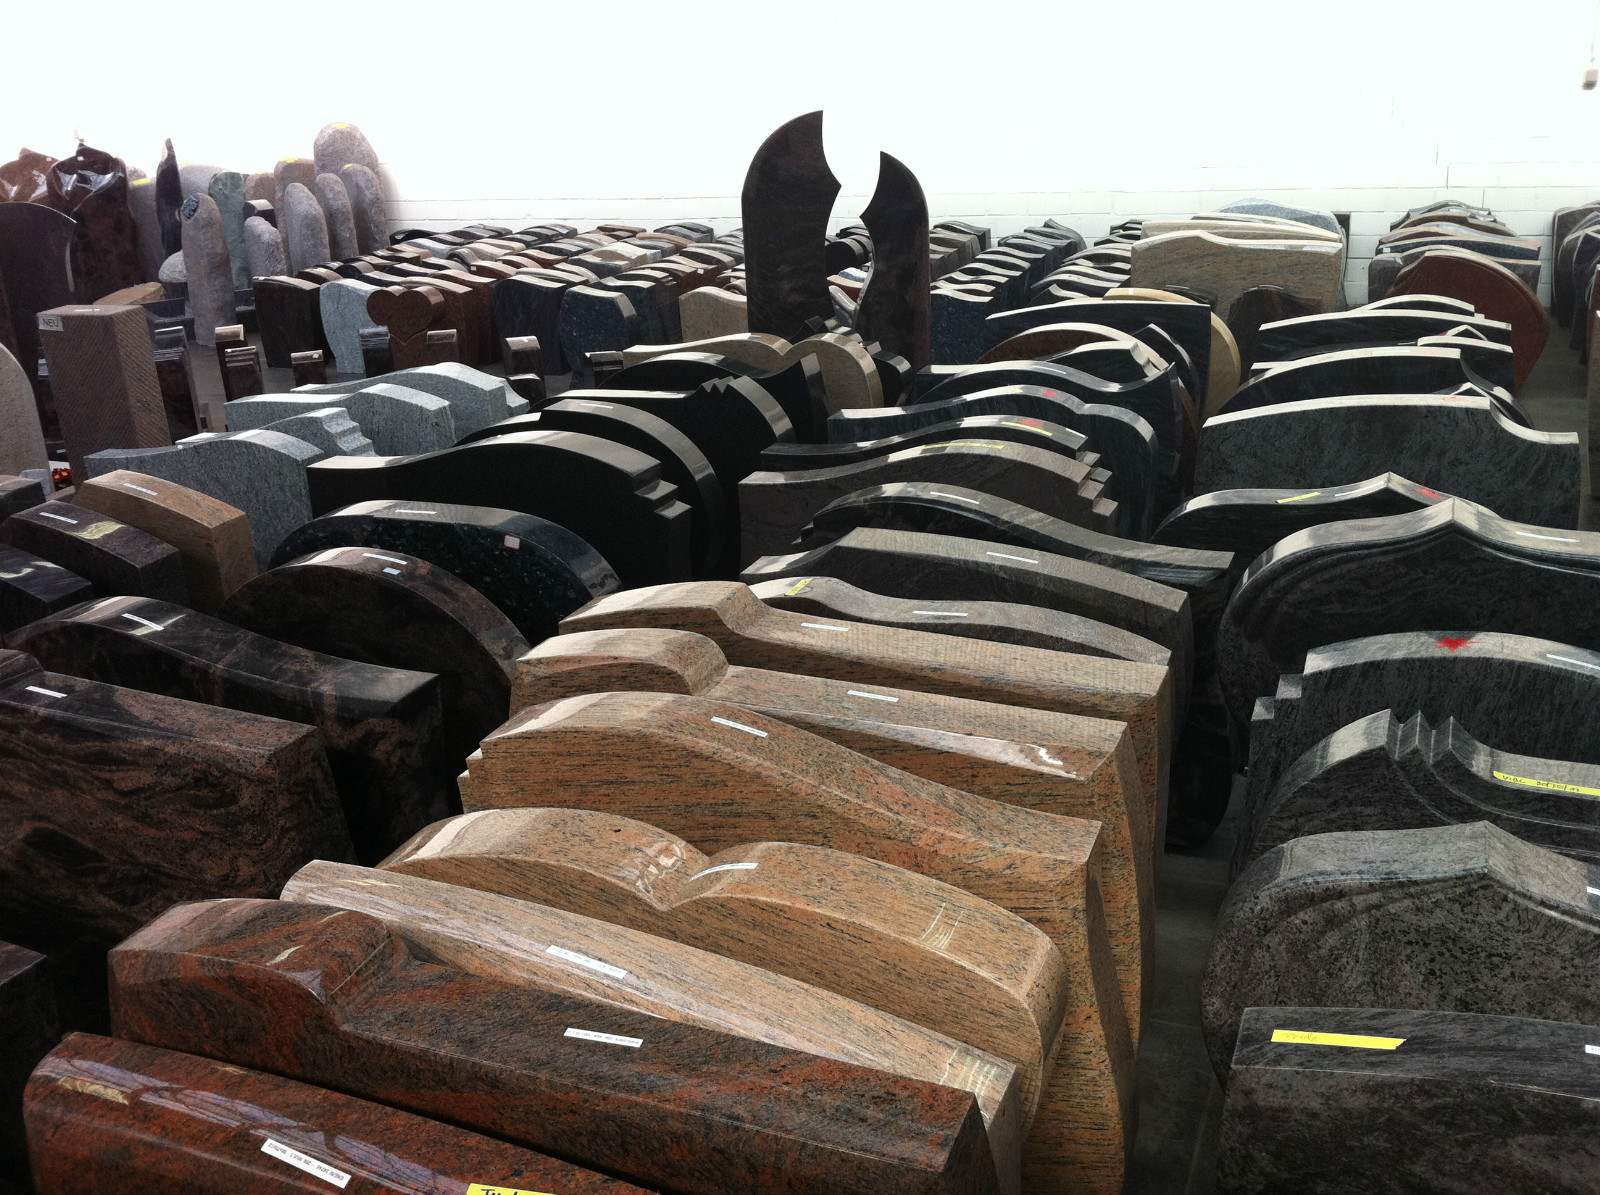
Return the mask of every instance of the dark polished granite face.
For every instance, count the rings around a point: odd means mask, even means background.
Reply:
[[[0,539],[25,553],[44,558],[82,578],[103,594],[137,594],[185,605],[190,600],[179,550],[154,536],[93,511],[64,502],[52,500],[7,518],[0,526]]]
[[[337,1187],[359,1195],[463,1190],[476,1183],[482,1192],[540,1188],[586,1195],[645,1195],[643,1189],[464,1129],[325,1089],[211,1059],[88,1034],[72,1034],[47,1056],[28,1086],[27,1118],[36,1183],[54,1195],[96,1195],[108,1191],[161,1191],[165,1195],[189,1195],[224,1190],[245,1195],[308,1195]]]
[[[666,1191],[731,1195],[768,1190],[825,1195],[895,1191],[971,1195],[995,1191],[995,1173],[977,1104],[971,1093],[911,1080],[694,1026],[416,961],[380,921],[360,913],[271,901],[223,901],[180,906],[112,952],[114,1019],[118,1035],[165,1048],[195,1051],[431,1115]]]
[[[509,433],[544,430],[576,432],[619,443],[651,457],[660,466],[662,478],[677,488],[678,498],[690,507],[693,560],[695,575],[703,575],[720,560],[725,548],[727,516],[726,498],[711,464],[692,439],[658,416],[626,404],[585,397],[559,399],[532,412],[512,417],[461,439],[463,444]]]
[[[827,164],[822,135],[822,111],[815,111],[790,120],[768,135],[753,155],[743,183],[741,210],[749,304],[748,331],[774,334],[793,341],[803,335],[807,320],[832,318],[824,250],[829,216],[840,185]]]
[[[350,842],[320,737],[311,727],[37,670],[30,656],[0,651],[0,773],[5,776],[0,826],[0,937],[46,953],[85,954],[104,949],[177,901],[222,895],[269,895],[311,857],[351,858]],[[72,998],[92,1004],[94,996],[73,990]]]
[[[1484,505],[1506,518],[1558,527],[1577,525],[1582,467],[1577,434],[1529,431],[1504,416],[1490,397],[1390,395],[1330,398],[1286,403],[1210,418],[1204,426],[1195,476],[1196,493],[1245,488],[1303,487],[1302,492],[1352,484],[1388,472]]]
[[[804,357],[782,370],[764,371],[731,357],[708,353],[667,353],[623,369],[605,380],[604,389],[658,391],[691,391],[719,378],[747,378],[759,384],[781,407],[791,422],[796,438],[809,442],[819,438],[830,408],[826,383],[813,355]]]
[[[48,670],[99,682],[315,726],[322,736],[358,859],[379,859],[423,826],[454,810],[454,761],[443,749],[439,682],[435,676],[319,654],[246,631],[215,618],[154,599],[121,596],[89,604],[32,623],[8,638],[9,646],[33,655]]]
[[[620,588],[620,582],[610,565],[586,541],[556,523],[507,509],[393,500],[359,503],[330,512],[304,524],[279,546],[272,560],[274,566],[327,548],[356,545],[417,556],[465,581],[500,609],[528,642],[533,643],[555,633],[559,620],[594,598]]]
[[[1235,863],[1242,866],[1272,848],[1297,837],[1326,832],[1401,829],[1487,820],[1526,842],[1591,863],[1600,861],[1600,766],[1510,754],[1481,743],[1449,717],[1435,729],[1419,713],[1404,721],[1385,710],[1361,718],[1320,741],[1286,769],[1241,837]]]
[[[1600,653],[1556,641],[1495,632],[1435,631],[1391,633],[1356,639],[1308,651],[1302,673],[1280,676],[1275,693],[1257,700],[1251,724],[1245,835],[1290,766],[1324,740],[1365,717],[1389,709],[1400,722],[1420,712],[1434,727],[1452,719],[1456,729],[1497,750],[1542,760],[1568,760],[1600,766]]]
[[[1154,531],[1151,542],[1200,550],[1233,553],[1235,570],[1242,570],[1278,541],[1290,535],[1324,523],[1389,516],[1426,508],[1450,496],[1410,481],[1396,473],[1386,473],[1367,480],[1320,490],[1292,489],[1241,489],[1216,491],[1191,498],[1168,515]]]
[[[690,511],[671,484],[663,480],[658,462],[633,449],[578,432],[520,432],[432,453],[405,457],[335,457],[307,468],[313,513],[322,514],[354,503],[382,499],[428,502],[435,501],[509,509],[556,522],[591,544],[617,572],[624,584],[635,585],[690,577]]]
[[[980,490],[1103,533],[1117,525],[1117,504],[1105,496],[1105,488],[1082,462],[1025,444],[977,439],[964,439],[905,449],[850,465],[783,473],[764,471],[749,474],[737,487],[742,526],[742,559],[747,562],[759,556],[790,551],[810,518],[831,503],[864,488],[900,482],[930,482]]]
[[[269,570],[238,589],[219,612],[220,618],[261,634],[316,651],[389,668],[438,673],[443,708],[445,751],[452,762],[460,759],[507,716],[513,663],[529,646],[510,621],[482,594],[449,572],[416,557],[356,547],[326,549]]]
[[[1314,314],[1319,310],[1319,304],[1302,299],[1286,288],[1271,283],[1246,288],[1232,303],[1226,316],[1226,322],[1238,348],[1240,369],[1246,376],[1255,361],[1276,359],[1277,355],[1265,353],[1262,348],[1262,329],[1269,323],[1282,322]]]
[[[996,383],[993,387],[894,409],[847,409],[830,416],[827,428],[830,442],[852,443],[897,435],[975,415],[999,415],[1036,418],[1073,429],[1087,437],[1087,447],[1100,454],[1100,466],[1109,470],[1113,478],[1109,496],[1116,499],[1121,513],[1114,533],[1134,537],[1146,534],[1154,517],[1157,486],[1162,475],[1161,451],[1155,431],[1146,420],[1125,407],[1088,401],[1064,390],[1043,385]]]
[[[1175,706],[1181,707],[1193,666],[1193,631],[1187,596],[1179,590],[1083,560],[955,536],[861,528],[819,548],[798,555],[766,557],[753,563],[740,577],[748,584],[791,575],[822,574],[893,597],[950,601],[995,601],[1042,606],[1104,625],[1083,627],[1084,643],[1099,643],[1100,650],[1087,653],[1168,665],[1174,670]]]
[[[761,469],[788,471],[853,464],[907,448],[953,440],[986,439],[1028,444],[1088,463],[1097,463],[1098,455],[1085,461],[1087,438],[1083,433],[1047,421],[1010,415],[976,415],[916,429],[880,439],[851,443],[773,443],[760,456]]]
[[[91,599],[95,591],[86,579],[33,553],[0,545],[0,634],[7,634],[36,619]]]
[[[60,1034],[57,1013],[45,958],[36,952],[0,941],[0,1024],[6,1028],[0,1036],[0,1191],[8,1195],[26,1195],[30,1188],[27,1182],[29,1157],[23,1130],[23,1094],[30,1073],[42,1057],[57,1044]]]
[[[1294,1007],[1247,1010],[1243,1018],[1223,1118],[1218,1190],[1223,1195],[1257,1195],[1290,1190],[1322,1195],[1359,1191],[1382,1195],[1455,1195],[1471,1191],[1539,1192],[1551,1195],[1588,1195],[1600,1180],[1594,1141],[1600,1117],[1594,1042],[1600,1035],[1592,1026],[1456,1012]],[[1337,1034],[1333,1045],[1317,1038]]]
[[[1246,571],[1222,618],[1217,647],[1222,687],[1237,726],[1246,726],[1255,699],[1275,692],[1280,674],[1299,672],[1309,649],[1362,636],[1404,630],[1427,630],[1468,635],[1485,629],[1560,640],[1585,648],[1600,648],[1600,629],[1591,613],[1600,607],[1600,534],[1514,524],[1470,503],[1452,499],[1410,514],[1324,525],[1289,536],[1255,561]]]
[[[1220,410],[1225,414],[1283,403],[1338,396],[1413,393],[1446,393],[1466,385],[1509,398],[1513,376],[1510,346],[1472,340],[1466,348],[1432,344],[1341,349],[1270,364],[1258,364],[1258,373],[1231,396]],[[1526,418],[1513,402],[1505,401],[1501,410],[1526,426]]]
[[[1260,326],[1257,360],[1263,362],[1288,360],[1309,350],[1331,351],[1341,347],[1412,343],[1423,337],[1441,335],[1466,327],[1494,344],[1512,346],[1511,324],[1474,314],[1403,307],[1387,307],[1375,309],[1365,308],[1282,319]]]
[[[1401,269],[1389,291],[1389,296],[1446,294],[1469,301],[1481,315],[1511,324],[1516,366],[1516,384],[1520,388],[1537,362],[1549,337],[1549,319],[1541,302],[1523,281],[1501,264],[1471,251],[1443,249],[1421,254],[1416,261]]]
[[[0,475],[0,519],[24,510],[41,504],[47,500],[43,482],[37,479],[14,476]]]
[[[1201,990],[1203,1025],[1213,1065],[1226,1078],[1244,1009],[1288,1005],[1470,1012],[1600,1025],[1600,902],[1589,889],[1600,885],[1600,872],[1588,864],[1524,843],[1485,821],[1437,828],[1322,834],[1295,840],[1263,855],[1239,875],[1221,908]]]
[[[872,239],[873,253],[869,272],[858,299],[855,328],[866,341],[880,343],[888,353],[901,355],[914,373],[932,360],[928,207],[921,183],[905,165],[887,153],[880,153],[877,186],[861,217]]]

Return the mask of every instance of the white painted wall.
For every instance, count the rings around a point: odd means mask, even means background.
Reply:
[[[750,153],[768,131],[792,115],[822,106],[830,161],[843,186],[836,215],[853,219],[870,196],[880,147],[905,160],[923,180],[933,215],[985,222],[1003,234],[1051,214],[1093,237],[1127,216],[1186,215],[1248,194],[1352,212],[1352,296],[1363,293],[1366,259],[1395,213],[1449,195],[1493,208],[1517,233],[1547,238],[1553,208],[1600,197],[1600,94],[1578,87],[1589,57],[1598,0],[1351,1],[1315,6],[1264,0],[986,0],[958,5],[857,1],[843,5],[765,4],[755,0],[533,4],[483,0],[414,7],[333,0],[171,7],[8,0],[0,16],[8,56],[0,144],[66,154],[76,133],[150,171],[169,135],[182,158],[248,171],[309,152],[315,131],[331,119],[359,123],[384,159],[395,225],[499,222],[705,219],[723,230],[739,222],[738,195]]]

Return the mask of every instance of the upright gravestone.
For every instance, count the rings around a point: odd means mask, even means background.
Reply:
[[[331,254],[326,214],[314,193],[304,184],[292,182],[286,186],[279,220],[286,241],[291,273],[296,273],[330,260]]]
[[[62,307],[39,315],[40,341],[49,364],[51,393],[61,421],[70,466],[76,476],[85,476],[86,456],[104,448],[148,448],[172,443],[155,367],[147,319],[142,309],[130,306],[104,307]]]
[[[243,229],[248,274],[251,279],[286,275],[288,271],[288,261],[282,234],[276,226],[260,216],[252,216],[244,222]]]
[[[74,302],[70,256],[74,224],[70,218],[40,203],[0,203],[0,288],[9,311],[12,337],[11,344],[39,399],[39,417],[46,440],[59,440],[61,433],[48,387],[34,385],[40,353],[39,314]]]
[[[137,234],[142,272],[147,279],[155,279],[165,256],[156,208],[156,180],[152,176],[131,180],[128,194]]]
[[[870,271],[858,299],[855,328],[863,338],[907,359],[915,373],[932,362],[930,272],[927,203],[920,183],[908,168],[887,153],[881,153],[877,188],[861,217],[872,237],[873,253]]]
[[[181,234],[189,305],[194,321],[194,339],[197,344],[208,346],[215,344],[215,330],[219,327],[233,325],[236,317],[234,301],[235,290],[226,227],[217,203],[207,193],[189,196],[180,210]]]
[[[161,234],[163,259],[181,251],[181,236],[178,218],[178,211],[185,199],[178,162],[170,138],[167,138],[155,175],[156,199],[156,214]]]
[[[0,475],[20,475],[26,470],[41,470],[49,468],[49,459],[41,429],[38,411],[33,392],[26,373],[4,345],[0,345]]]
[[[249,289],[250,275],[244,232],[245,210],[245,183],[243,175],[235,171],[223,170],[212,176],[207,193],[214,200],[221,215],[229,256],[234,290]]]
[[[314,182],[314,192],[325,212],[330,246],[330,258],[342,260],[355,257],[359,253],[351,200],[340,175],[319,173]]]
[[[746,260],[749,327],[752,332],[773,334],[792,339],[801,336],[809,319],[829,320],[833,314],[824,255],[828,219],[840,186],[827,165],[822,136],[821,110],[792,119],[770,134],[754,154],[744,181],[741,202]]]
[[[360,165],[376,173],[380,167],[378,157],[359,127],[347,122],[334,122],[322,127],[315,138],[313,154],[316,173],[337,174],[345,164],[353,163]]]
[[[387,247],[388,241],[387,213],[381,180],[374,169],[353,161],[339,168],[338,176],[344,184],[351,208],[357,252],[364,254],[375,253]]]

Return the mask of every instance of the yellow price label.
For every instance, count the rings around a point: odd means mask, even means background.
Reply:
[[[1533,778],[1523,777],[1496,771],[1491,772],[1495,779],[1507,782],[1551,791],[1564,792],[1600,797],[1600,788],[1589,787]]]
[[[548,1195],[548,1193],[523,1190],[496,1185],[476,1184],[470,1184],[467,1189],[467,1195]]]
[[[1273,1032],[1272,1041],[1298,1044],[1321,1045],[1380,1050],[1394,1050],[1407,1039],[1332,1033],[1325,1033],[1278,1029]]]
[[[1323,495],[1321,490],[1284,498],[1276,500],[1277,504],[1284,504],[1301,501]]]
[[[786,596],[793,596],[810,584],[812,578],[804,578],[786,591]]]
[[[1014,427],[1021,428],[1042,435],[1053,437],[1053,433],[1027,424],[1011,421],[1003,421],[1000,426]]]

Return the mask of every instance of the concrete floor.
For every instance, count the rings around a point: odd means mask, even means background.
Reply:
[[[1140,1121],[1124,1195],[1213,1195],[1223,1095],[1206,1053],[1200,1026],[1199,991],[1215,919],[1226,892],[1228,864],[1233,848],[1243,779],[1236,776],[1233,802],[1215,836],[1199,851],[1166,854],[1156,862],[1156,947],[1152,997],[1139,1057]],[[1584,447],[1585,495],[1588,491],[1586,370],[1567,346],[1567,331],[1553,329],[1549,344],[1518,398],[1533,424],[1541,431],[1577,432]],[[1596,500],[1585,496],[1579,523],[1585,530],[1600,526]]]

